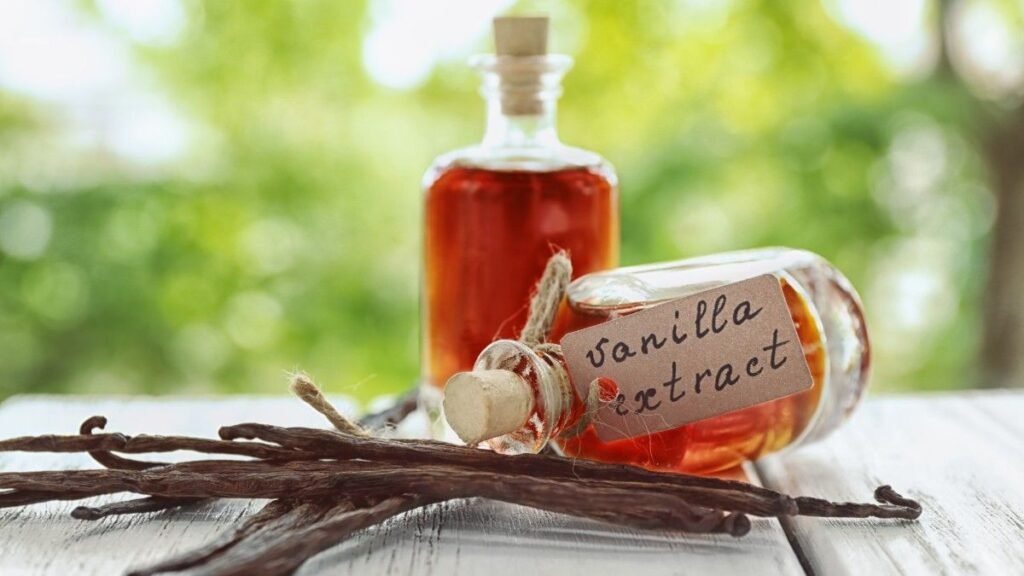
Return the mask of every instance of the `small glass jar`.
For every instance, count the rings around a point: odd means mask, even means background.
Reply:
[[[836,429],[852,412],[866,388],[870,364],[870,347],[860,299],[846,278],[823,258],[807,251],[783,248],[766,248],[596,273],[579,278],[568,289],[568,305],[562,308],[551,338],[556,343],[564,334],[710,289],[767,274],[778,278],[813,381],[810,390],[654,433],[609,441],[599,438],[592,424],[578,429],[587,409],[570,380],[564,358],[557,347],[544,347],[535,351],[514,340],[496,340],[479,355],[472,372],[457,374],[449,383],[450,397],[463,397],[452,407],[446,397],[446,414],[452,427],[465,441],[483,441],[496,451],[512,454],[537,451],[549,444],[567,456],[635,465],[655,470],[707,473],[729,468],[768,453],[820,439]],[[501,403],[502,417],[490,422],[483,387]],[[529,389],[529,397],[504,394],[499,391]]]

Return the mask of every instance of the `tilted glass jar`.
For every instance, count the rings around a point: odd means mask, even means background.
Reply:
[[[609,462],[630,464],[656,470],[707,473],[728,468],[771,452],[819,439],[836,429],[855,408],[867,385],[870,363],[869,341],[860,299],[846,278],[823,258],[807,251],[784,248],[770,248],[720,254],[668,263],[624,268],[587,275],[573,282],[551,338],[556,343],[566,333],[611,320],[661,303],[769,273],[778,279],[813,380],[813,386],[806,391],[651,434],[608,441],[600,440],[593,426],[577,429],[586,407],[572,385],[563,357],[557,347],[533,350],[514,340],[493,341],[479,356],[472,371],[453,376],[446,390],[445,411],[452,428],[467,442],[482,442],[502,453],[536,452],[549,443],[565,455]],[[497,403],[499,410],[491,410],[487,403]]]

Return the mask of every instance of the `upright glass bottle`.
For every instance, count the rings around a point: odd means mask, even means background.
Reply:
[[[618,255],[617,179],[610,165],[596,154],[561,144],[555,128],[555,103],[561,92],[560,81],[572,62],[568,56],[546,54],[546,18],[500,18],[495,21],[497,55],[475,57],[471,63],[483,76],[482,92],[487,102],[487,125],[482,143],[440,156],[425,174],[425,244],[422,295],[423,326],[422,375],[426,391],[442,387],[453,373],[471,368],[478,353],[496,338],[515,338],[525,323],[528,299],[551,254],[560,248],[568,251],[575,270],[581,274],[616,266]]]
[[[870,362],[869,341],[859,297],[844,276],[821,257],[798,249],[773,248],[729,253],[656,265],[622,268],[579,278],[568,287],[568,302],[557,322],[551,339],[557,343],[564,334],[709,289],[766,274],[778,279],[814,384],[802,392],[655,433],[603,442],[592,425],[579,428],[586,407],[570,380],[563,355],[556,349],[536,352],[512,340],[495,341],[481,353],[472,371],[453,376],[446,391],[445,411],[452,428],[468,443],[486,442],[493,449],[507,453],[536,452],[549,442],[566,455],[610,462],[631,464],[657,470],[707,473],[727,468],[783,448],[819,439],[837,428],[857,405],[867,384]]]

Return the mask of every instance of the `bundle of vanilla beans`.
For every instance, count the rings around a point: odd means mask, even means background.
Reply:
[[[71,515],[82,520],[171,509],[216,498],[266,498],[274,500],[233,530],[203,548],[130,572],[137,575],[182,572],[209,574],[289,574],[314,555],[350,537],[354,532],[414,509],[445,500],[477,497],[488,498],[644,530],[690,533],[722,533],[743,537],[751,528],[750,516],[775,517],[799,515],[850,518],[916,519],[922,507],[884,485],[874,492],[878,503],[836,503],[814,497],[795,497],[746,483],[714,478],[652,472],[629,466],[604,464],[549,455],[507,456],[479,449],[426,440],[386,439],[367,434],[337,414],[309,381],[299,377],[293,385],[304,399],[331,419],[338,430],[278,427],[254,422],[221,427],[218,439],[177,436],[134,436],[92,432],[107,423],[100,415],[83,422],[79,435],[21,437],[0,441],[0,451],[57,452],[88,452],[104,469],[0,473],[0,508],[126,492],[145,496],[96,507],[77,507]],[[235,458],[213,458],[174,463],[136,460],[113,454],[154,454],[183,450]]]

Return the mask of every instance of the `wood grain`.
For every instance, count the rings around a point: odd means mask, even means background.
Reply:
[[[886,523],[795,518],[790,521],[791,534],[815,574],[1024,574],[1024,393],[1000,391],[952,395],[933,394],[872,399],[845,427],[824,442],[758,462],[757,467],[766,486],[780,491],[820,495],[833,499],[860,499],[877,484],[888,483],[921,502],[925,510],[918,523]]]
[[[316,557],[299,574],[486,574],[490,576],[582,573],[601,574],[629,574],[642,565],[646,574],[768,573],[804,574],[777,521],[756,519],[751,534],[741,540],[725,536],[661,535],[639,532],[496,502],[475,500],[444,503],[400,516]],[[257,510],[261,502],[237,501],[164,513],[123,518],[108,518],[92,523],[73,520],[67,515],[77,503],[53,503],[0,512],[0,572],[4,574],[113,574],[207,542],[240,518]],[[285,398],[131,399],[56,397],[17,397],[0,406],[0,437],[59,432],[74,432],[85,417],[102,413],[110,418],[109,429],[130,434],[148,433],[214,436],[218,425],[244,421],[258,421],[286,426],[323,424],[315,414],[295,400]],[[0,470],[36,470],[94,466],[86,456],[71,454],[0,454]],[[344,413],[352,414],[351,404],[333,398]],[[160,458],[171,461],[188,455],[169,454]],[[96,498],[89,503],[109,502],[113,498]]]

